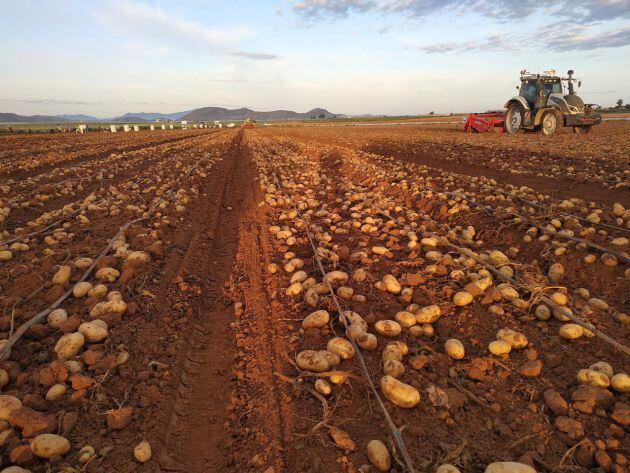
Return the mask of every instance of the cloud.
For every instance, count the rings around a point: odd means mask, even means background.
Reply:
[[[547,49],[558,52],[573,51],[579,50],[580,51],[592,50],[602,48],[615,48],[630,45],[630,28],[624,28],[603,33],[588,34],[583,28],[576,28],[574,29],[550,35],[544,39]]]
[[[489,52],[500,52],[508,50],[515,49],[513,40],[509,36],[503,35],[492,35],[482,39],[464,42],[448,42],[424,44],[414,44],[408,42],[407,47],[413,49],[426,53],[431,54],[457,51],[462,52],[482,51]]]
[[[88,102],[72,100],[43,99],[25,99],[3,98],[2,101],[6,102],[10,102],[30,104],[46,105],[50,104],[61,105],[102,105],[104,102]]]
[[[537,13],[557,17],[567,18],[580,23],[588,23],[630,17],[630,0],[587,0],[579,2],[572,0],[406,0],[297,0],[292,3],[293,11],[304,20],[311,21],[320,19],[345,18],[352,14],[372,13],[397,13],[412,17],[419,18],[441,13],[480,14],[484,16],[507,21],[521,19]]]
[[[94,15],[108,28],[116,34],[135,36],[161,43],[164,48],[174,46],[187,50],[200,50],[216,52],[256,60],[268,60],[277,58],[275,54],[243,51],[236,47],[238,43],[253,36],[253,32],[247,28],[239,27],[228,29],[210,28],[196,22],[177,17],[156,6],[149,5],[128,0],[120,0],[104,7]]]

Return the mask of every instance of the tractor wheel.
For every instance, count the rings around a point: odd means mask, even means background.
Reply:
[[[574,132],[580,134],[586,134],[590,132],[591,128],[590,124],[585,126],[577,126],[573,127]]]
[[[522,125],[523,121],[523,111],[521,105],[514,103],[509,106],[506,114],[505,123],[505,128],[508,133],[513,134],[518,132]]]
[[[552,111],[548,111],[544,113],[541,122],[541,129],[543,134],[549,136],[553,135],[556,131],[557,127],[557,122],[558,122],[556,114]]]

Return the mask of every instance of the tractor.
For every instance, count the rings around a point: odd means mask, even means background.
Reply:
[[[520,79],[519,95],[508,100],[506,104],[505,130],[509,133],[516,133],[521,129],[536,131],[540,131],[545,135],[553,135],[556,131],[560,119],[563,127],[572,127],[575,133],[587,133],[593,125],[601,124],[601,115],[595,112],[599,106],[594,104],[584,104],[583,100],[574,92],[574,85],[573,70],[569,70],[565,79],[556,75],[555,70],[545,71],[541,74],[533,74],[523,70]],[[564,95],[563,81],[567,83],[568,94]],[[577,81],[577,86],[581,87],[581,81]]]

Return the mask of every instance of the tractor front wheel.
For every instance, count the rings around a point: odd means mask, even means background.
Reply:
[[[506,114],[505,123],[505,128],[508,133],[513,134],[518,132],[522,125],[523,121],[523,112],[522,107],[518,104],[514,103],[509,106]]]
[[[556,114],[552,111],[548,111],[543,114],[541,125],[541,129],[543,134],[549,136],[553,135],[556,132],[558,120]]]

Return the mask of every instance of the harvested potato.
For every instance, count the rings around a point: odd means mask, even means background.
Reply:
[[[344,285],[348,282],[349,276],[344,271],[336,270],[328,273],[327,274],[324,280],[324,284],[327,280],[332,286],[340,285]]]
[[[341,358],[336,354],[327,350],[320,350],[318,353],[326,359],[328,363],[331,368],[334,367],[338,366],[341,362]]]
[[[600,361],[595,363],[590,366],[589,365],[589,369],[595,370],[603,373],[610,378],[612,378],[614,373],[612,366],[608,363],[604,361]]]
[[[109,267],[105,267],[100,269],[96,272],[95,277],[99,280],[105,282],[114,282],[120,276],[120,272],[114,268]]]
[[[460,470],[453,465],[449,464],[442,464],[444,465],[440,465],[436,471],[436,473],[461,473]]]
[[[317,351],[311,350],[304,350],[296,355],[296,363],[300,369],[307,371],[314,372],[324,372],[330,369],[330,364],[327,358]]]
[[[312,328],[320,328],[324,326],[329,323],[330,317],[328,311],[324,310],[317,310],[308,315],[302,322],[302,326],[305,330]]]
[[[375,439],[368,442],[367,447],[367,455],[369,460],[374,466],[377,470],[384,472],[389,472],[391,465],[391,460],[390,455],[387,448],[383,442]]]
[[[395,316],[395,320],[404,328],[408,328],[416,324],[416,315],[410,312],[404,311],[398,311]]]
[[[54,275],[52,279],[52,283],[56,285],[62,285],[66,284],[69,280],[71,276],[71,267],[66,265],[62,265],[57,271]]]
[[[59,339],[54,348],[54,350],[60,360],[66,360],[77,355],[85,343],[85,337],[79,332],[65,334]]]
[[[535,317],[539,320],[545,321],[551,318],[551,311],[548,306],[544,305],[545,304],[541,304],[536,307],[535,312]]]
[[[92,446],[88,445],[86,445],[80,450],[77,458],[78,458],[79,463],[84,464],[88,463],[96,454],[95,450]]]
[[[355,339],[358,346],[362,349],[370,351],[376,350],[377,346],[377,338],[374,334],[364,332]]]
[[[13,257],[13,255],[11,251],[6,250],[2,250],[1,252],[0,250],[0,261],[8,261],[12,259]]]
[[[107,294],[107,286],[103,284],[97,284],[88,292],[88,296],[94,298],[99,298]]]
[[[466,291],[460,291],[455,294],[453,298],[453,302],[456,306],[460,306],[460,307],[468,305],[473,302],[473,295]]]
[[[340,358],[345,360],[350,359],[354,357],[355,353],[354,347],[352,345],[347,339],[339,337],[335,337],[328,341],[327,350],[335,354]]]
[[[374,327],[377,332],[383,336],[392,337],[398,336],[401,332],[401,327],[399,323],[395,321],[391,320],[380,320],[376,322]]]
[[[287,296],[296,296],[300,294],[303,290],[303,285],[299,282],[295,282],[288,287],[285,292]]]
[[[563,279],[565,272],[564,267],[559,263],[555,263],[553,264],[552,264],[548,272],[548,276],[550,280],[554,283],[558,283]]]
[[[465,355],[465,349],[463,345],[459,340],[455,339],[450,339],[445,342],[445,350],[448,356],[453,359],[458,360],[463,359]]]
[[[488,348],[491,354],[499,356],[508,354],[511,352],[512,346],[504,340],[497,340],[490,342]]]
[[[93,287],[91,283],[84,281],[76,284],[73,288],[73,296],[76,298],[80,298],[86,296]]]
[[[420,308],[415,314],[416,320],[418,324],[432,324],[436,322],[440,318],[441,314],[441,308],[437,305],[431,305]]]
[[[21,408],[22,408],[22,402],[17,398],[13,396],[9,395],[4,395],[0,394],[0,421],[8,421],[12,412]]]
[[[509,259],[505,254],[500,251],[496,250],[493,250],[489,255],[489,262],[494,266],[501,266],[509,263]]]
[[[404,408],[413,408],[420,402],[420,395],[417,389],[400,381],[389,375],[386,375],[381,378],[380,383],[381,389],[384,395],[389,401],[398,406]]]
[[[145,463],[151,459],[152,453],[151,445],[146,441],[142,441],[134,447],[134,457],[137,461],[141,463]]]
[[[30,446],[33,453],[40,458],[50,458],[54,456],[60,456],[66,454],[70,449],[70,442],[64,437],[52,434],[40,434],[31,441]]]
[[[382,355],[382,360],[385,361],[392,360],[396,360],[401,361],[404,355],[399,346],[392,344],[387,344],[383,350]]]
[[[398,294],[401,292],[402,288],[400,284],[396,278],[392,275],[388,274],[383,277],[383,282],[385,285],[387,291],[393,294]]]
[[[614,390],[620,393],[626,393],[630,392],[630,376],[625,373],[617,373],[610,379],[611,385]]]
[[[391,376],[395,378],[399,378],[404,373],[405,369],[403,364],[399,360],[391,359],[383,362],[383,372],[387,375]]]
[[[108,328],[106,323],[100,319],[96,319],[91,322],[84,322],[79,326],[78,331],[84,336],[85,340],[91,343],[98,343],[106,339],[108,335]]]
[[[495,462],[487,466],[484,473],[536,473],[536,470],[530,466],[526,464],[515,462]]]
[[[81,257],[83,258],[79,258],[74,261],[74,264],[76,268],[84,271],[88,269],[94,261],[90,258],[86,257]]]
[[[580,369],[577,374],[577,381],[581,384],[598,387],[602,387],[606,388],[610,386],[610,378],[603,373],[595,370],[589,369]]]
[[[508,328],[504,328],[499,330],[496,335],[497,340],[502,340],[510,344],[513,349],[522,349],[528,345],[528,341],[525,335]]]
[[[569,340],[577,339],[584,335],[583,327],[577,324],[572,323],[568,323],[561,326],[559,330],[559,335],[563,338]]]
[[[55,384],[49,388],[45,396],[46,400],[53,402],[59,400],[64,396],[67,391],[67,385],[59,383]]]
[[[7,371],[3,369],[0,369],[0,388],[2,388],[9,384],[10,380],[10,379],[9,375]]]
[[[58,308],[52,311],[48,314],[47,319],[48,324],[53,328],[58,329],[61,325],[68,317],[66,310]]]
[[[316,391],[325,396],[329,396],[331,394],[332,390],[332,389],[329,383],[325,380],[320,378],[315,381],[315,385],[314,386]]]
[[[99,318],[111,314],[117,314],[119,315],[124,313],[127,307],[126,303],[121,300],[109,300],[111,301],[97,303],[90,311],[90,318]]]

